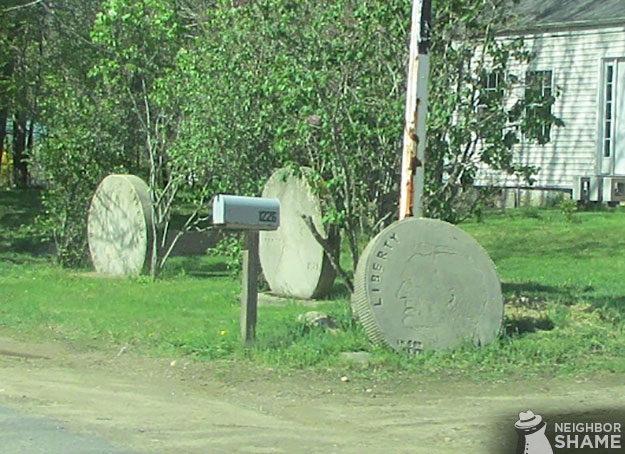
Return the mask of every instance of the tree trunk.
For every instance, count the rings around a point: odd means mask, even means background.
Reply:
[[[9,83],[9,79],[12,77],[14,66],[12,59],[8,59],[10,60],[3,65],[0,74],[1,78],[0,83],[2,83],[2,89],[0,92],[0,170],[1,172],[4,152],[4,142],[6,138],[7,129],[7,123],[9,112],[8,107],[9,103],[7,87]]]
[[[19,188],[26,188],[28,184],[28,169],[26,148],[27,136],[27,121],[23,113],[15,114],[13,126],[13,170],[14,184]]]
[[[0,111],[0,172],[1,174],[4,151],[4,143],[6,136],[6,129],[8,113],[8,109],[3,107]]]
[[[26,148],[28,152],[29,156],[33,148],[34,134],[35,121],[34,120],[30,120],[30,124],[28,127],[27,139]]]

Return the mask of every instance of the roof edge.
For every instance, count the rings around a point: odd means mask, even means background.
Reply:
[[[619,26],[625,27],[625,18],[614,18],[616,19],[593,20],[558,22],[535,25],[527,26],[520,26],[517,28],[502,29],[495,34],[501,36],[506,36],[553,31],[573,30],[599,28],[605,28]]]

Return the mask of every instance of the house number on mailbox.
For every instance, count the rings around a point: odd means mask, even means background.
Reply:
[[[276,222],[277,218],[277,213],[274,211],[259,211],[259,221],[262,222]]]

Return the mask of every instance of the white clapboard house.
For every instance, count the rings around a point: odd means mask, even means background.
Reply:
[[[546,132],[549,141],[543,145],[523,143],[517,147],[517,161],[541,169],[535,176],[536,182],[530,187],[520,179],[496,172],[483,170],[478,185],[493,185],[506,189],[507,194],[528,199],[539,200],[556,191],[572,193],[573,197],[607,201],[625,200],[625,0],[522,0],[517,8],[518,20],[510,29],[501,35],[501,39],[523,35],[525,44],[536,56],[528,66],[515,69],[527,84],[538,84],[544,93],[558,93],[551,111],[565,123],[564,127],[552,127]]]

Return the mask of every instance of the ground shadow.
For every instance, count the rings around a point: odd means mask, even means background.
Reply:
[[[202,256],[183,256],[170,258],[166,264],[163,274],[164,277],[178,276],[182,275],[200,279],[215,277],[228,277],[234,274],[228,266],[227,261],[208,255]]]
[[[11,190],[9,191],[0,191],[0,257],[5,258],[15,258],[15,254],[25,254],[39,257],[47,255],[52,256],[56,252],[53,240],[45,234],[44,229],[37,225],[37,216],[42,211],[41,196],[39,190]]]
[[[595,296],[597,297],[588,298],[587,301],[593,309],[601,309],[604,314],[607,310],[620,314],[620,317],[625,318],[625,296]]]
[[[573,285],[555,286],[544,285],[539,283],[528,281],[529,282],[511,283],[502,283],[502,291],[506,298],[527,297],[531,302],[540,301],[551,301],[566,304],[571,304],[582,299],[586,301],[593,299],[592,293],[596,290],[593,286],[588,284],[577,286]]]
[[[502,283],[502,292],[505,294],[518,294],[533,293],[537,292],[544,293],[560,294],[563,293],[563,288],[543,285],[535,282],[523,282],[521,283]]]
[[[553,322],[547,318],[542,317],[525,316],[505,318],[505,334],[508,336],[515,336],[535,332],[539,330],[550,330],[554,328]]]
[[[565,286],[559,287],[543,285],[535,282],[523,282],[521,283],[502,283],[502,291],[508,301],[512,301],[516,305],[522,305],[528,307],[534,307],[546,301],[556,302],[562,304],[570,305],[579,302],[590,304],[593,309],[611,309],[625,316],[625,295],[593,295],[597,290],[593,285],[576,286]]]
[[[324,299],[334,300],[337,299],[349,299],[351,296],[351,292],[347,285],[341,280],[337,278],[334,283],[332,288],[328,295],[325,296]]]

